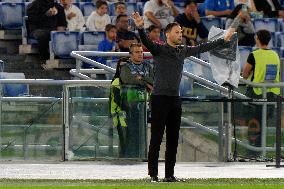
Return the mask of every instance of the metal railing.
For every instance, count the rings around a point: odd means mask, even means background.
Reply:
[[[115,73],[115,69],[109,67],[93,60],[85,57],[86,56],[100,56],[104,57],[117,56],[119,57],[124,56],[129,56],[129,52],[111,52],[89,51],[72,51],[71,56],[81,61],[85,62],[111,73]],[[262,114],[261,129],[262,133],[261,142],[261,147],[255,147],[248,144],[239,140],[237,140],[238,143],[248,149],[262,152],[262,157],[266,157],[266,152],[275,150],[275,147],[266,147],[266,130],[267,104],[276,104],[273,102],[261,101],[259,102],[253,102],[253,103],[262,105]],[[206,86],[218,91],[221,95],[229,97],[230,93],[229,88],[225,87],[219,85],[194,74],[184,71],[183,75]],[[240,82],[249,86],[262,88],[263,94],[263,99],[267,99],[267,88],[277,87],[284,88],[284,82],[276,83],[253,83],[240,77]],[[227,133],[225,135],[227,136],[226,141],[227,142],[226,149],[226,157],[228,160],[231,159],[231,141],[236,140],[232,137],[232,133],[231,110],[231,102],[228,102],[228,108],[229,110],[227,118],[228,122],[228,128],[226,129]],[[83,74],[85,73],[102,73],[102,70],[88,69],[80,69],[80,65],[78,63],[75,69],[70,71],[71,74],[82,79],[89,77]],[[206,62],[195,57],[188,57],[188,59],[192,61],[205,67],[210,68],[210,63]],[[191,125],[210,132],[210,128],[206,126],[196,123],[191,122]],[[241,99],[249,99],[245,95],[235,91],[233,91],[234,97]],[[144,56],[151,56],[150,52],[144,52]],[[217,135],[218,131],[212,133]]]
[[[63,151],[64,151],[62,159],[64,160],[68,160],[69,143],[70,123],[69,106],[71,98],[69,91],[70,88],[86,86],[99,86],[110,87],[111,80],[63,80],[41,79],[1,79],[0,84],[25,84],[36,85],[53,86],[57,86],[59,85],[63,87],[62,98],[50,97],[36,97],[32,96],[14,97],[5,97],[0,94],[0,108],[1,106],[0,115],[0,123],[2,126],[2,103],[7,102],[52,102],[62,101],[63,119],[63,124],[64,146]],[[72,102],[83,101],[91,101],[94,103],[108,102],[110,100],[107,98],[91,98],[89,99],[76,97],[72,97]],[[1,128],[0,131],[0,137],[1,151],[6,148],[11,144],[3,145],[1,139],[2,135],[1,134]],[[24,151],[24,159],[26,159],[27,153],[27,144],[25,141],[23,145]],[[40,148],[45,146],[44,145],[32,145]],[[26,127],[25,125],[25,130],[30,126]],[[26,133],[24,137],[26,139]],[[15,145],[18,146],[20,145]]]

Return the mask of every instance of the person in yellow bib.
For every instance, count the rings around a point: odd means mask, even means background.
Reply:
[[[252,52],[248,57],[247,62],[244,66],[242,76],[247,79],[255,83],[268,83],[266,82],[275,83],[280,82],[280,59],[277,53],[268,47],[269,42],[271,39],[271,35],[269,31],[265,30],[259,30],[256,34],[256,44],[258,49]],[[257,147],[261,147],[261,130],[262,110],[262,106],[258,105],[250,105],[249,107],[250,117],[248,121],[248,140],[250,144]],[[263,91],[262,88],[248,87],[247,90],[246,95],[251,98],[262,98]],[[267,88],[267,98],[272,99],[279,95],[280,95],[280,88],[274,87],[276,88]],[[261,154],[259,152],[255,152],[249,151],[248,155],[255,158]],[[273,113],[273,108],[271,105],[268,109],[268,117],[271,117]]]
[[[243,78],[248,79],[255,83],[263,83],[270,82],[274,83],[276,82],[280,82],[280,59],[277,53],[268,47],[269,42],[271,39],[271,35],[269,31],[265,30],[259,30],[256,34],[256,44],[259,49],[252,52],[248,57],[247,62],[244,66],[243,71],[243,75],[242,73]],[[262,88],[257,88],[248,88],[247,95],[252,98],[261,98],[263,93]],[[280,94],[280,88],[267,88],[267,94],[268,98],[270,98]]]

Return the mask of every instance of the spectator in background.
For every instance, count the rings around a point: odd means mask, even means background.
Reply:
[[[144,26],[146,29],[152,25],[156,25],[162,29],[163,29],[170,23],[174,21],[174,17],[176,17],[179,13],[178,9],[175,6],[172,0],[150,0],[144,4],[144,16],[145,24]]]
[[[120,2],[115,3],[115,17],[113,17],[112,22],[114,25],[116,22],[117,16],[123,14],[127,14],[127,8],[125,3],[120,1]]]
[[[105,26],[105,39],[99,43],[98,47],[98,51],[109,52],[115,52],[117,48],[116,47],[116,42],[115,44],[117,34],[117,30],[115,25],[109,24]],[[97,61],[105,65],[107,65],[107,57],[101,57],[97,58]],[[110,66],[109,64],[108,66]]]
[[[76,6],[72,4],[72,0],[60,0],[61,3],[64,8],[65,13],[68,25],[67,26],[68,30],[71,31],[83,31],[85,23],[85,21],[82,13],[80,9]]]
[[[219,17],[226,16],[230,15],[232,11],[234,8],[234,0],[205,0],[205,1],[200,8],[203,17],[203,13],[206,16],[210,16],[210,15]]]
[[[254,0],[254,1],[257,11],[259,11],[263,12],[265,17],[276,18],[284,18],[284,11],[280,4],[278,0]]]
[[[129,50],[130,45],[133,43],[137,43],[139,40],[139,39],[134,32],[129,31],[128,18],[128,16],[126,15],[119,15],[117,18],[117,24],[116,22],[117,32],[117,40],[118,46],[120,51],[124,52],[128,52]]]
[[[208,31],[204,25],[201,21],[197,8],[197,4],[195,0],[187,0],[185,4],[185,6],[184,13],[178,15],[175,19],[175,21],[179,23],[182,28],[182,33],[183,39],[185,44],[190,45],[196,45],[197,40],[196,42],[198,36],[205,41],[207,39],[208,35]]]
[[[247,5],[247,8],[248,6],[251,12],[256,12],[257,11],[254,3],[254,0],[235,0],[235,6],[237,6],[239,4],[243,4]]]
[[[96,10],[92,12],[90,16],[88,18],[86,24],[88,30],[91,31],[104,31],[106,25],[111,23],[111,20],[109,15],[107,14],[108,10],[108,6],[106,2],[102,0],[98,0],[96,3]]]
[[[147,30],[148,34],[148,38],[153,42],[158,44],[162,44],[160,45],[164,44],[164,41],[161,40],[161,30],[158,26],[154,25],[151,25]],[[145,52],[149,52],[149,50],[143,45],[142,44],[143,48],[144,53]],[[144,59],[153,59],[150,57],[144,57]]]
[[[228,17],[227,21],[226,22],[226,29],[231,27],[232,28],[237,28],[238,40],[238,45],[245,46],[253,46],[255,45],[255,41],[254,37],[255,33],[254,26],[251,20],[247,6],[244,4],[238,4],[233,11]]]
[[[64,8],[53,0],[35,0],[29,4],[27,8],[27,13],[29,26],[28,26],[31,32],[31,36],[33,36],[38,42],[40,57],[41,60],[45,60],[49,59],[49,50],[50,32],[55,30],[56,31],[65,31],[66,26],[67,28],[67,23],[64,11]]]

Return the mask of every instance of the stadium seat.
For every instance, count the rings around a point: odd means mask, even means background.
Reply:
[[[284,47],[284,32],[278,32],[280,33],[276,33],[276,35],[277,47]]]
[[[62,58],[70,58],[70,53],[75,50],[78,50],[78,47],[80,43],[80,33],[78,32],[60,32],[52,31],[51,34],[51,53],[55,54],[53,55]]]
[[[260,29],[265,29],[271,32],[275,32],[279,31],[279,29],[278,20],[274,18],[263,18],[261,19],[254,19],[254,23],[255,31],[262,30]]]
[[[23,19],[22,34],[22,44],[38,44],[38,41],[32,37],[28,26],[29,25],[28,20],[28,16],[24,16]]]
[[[221,18],[216,17],[210,18],[212,17],[202,17],[201,20],[207,29],[210,30],[210,29],[214,24],[214,26],[219,28],[223,28],[222,25],[222,23]]]
[[[80,44],[85,45],[97,45],[103,40],[105,36],[105,32],[97,32],[87,31],[82,33],[82,43]]]
[[[24,7],[24,3],[0,3],[0,19],[1,25],[3,29],[21,29],[22,24],[23,25]]]
[[[91,2],[83,2],[81,3],[80,4],[80,8],[84,16],[90,16],[90,15],[96,8],[95,4]]]
[[[3,85],[2,86],[2,92],[4,96],[9,97],[21,96],[28,95],[29,93],[29,89],[28,85],[24,84],[5,84]],[[25,77],[24,73],[14,73],[0,72],[0,78],[3,79],[25,79]]]
[[[242,71],[244,65],[247,61],[248,56],[252,51],[252,47],[244,46],[239,46],[240,58],[240,66]]]

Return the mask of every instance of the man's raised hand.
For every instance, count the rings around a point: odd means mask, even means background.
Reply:
[[[141,28],[143,28],[144,24],[143,18],[140,16],[138,12],[133,12],[135,13],[132,13],[131,17],[133,20],[136,26],[136,27]]]

